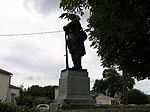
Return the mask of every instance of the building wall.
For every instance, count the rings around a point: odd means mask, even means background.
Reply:
[[[5,74],[0,73],[0,100],[4,100],[3,101],[7,99],[8,94],[9,90],[9,84],[10,76]]]
[[[10,102],[15,104],[16,102],[15,98],[19,96],[20,96],[20,90],[19,89],[11,88],[10,87],[10,91],[9,100]]]
[[[59,93],[59,87],[56,87],[55,90],[55,99],[58,97]]]

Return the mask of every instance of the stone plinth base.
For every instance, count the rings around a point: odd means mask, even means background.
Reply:
[[[62,108],[90,108],[94,107],[95,103],[95,101],[90,95],[90,79],[88,78],[88,74],[87,70],[79,71],[70,70],[66,69],[66,70],[61,71],[61,76],[59,80],[59,94],[57,98],[55,99],[54,103],[51,104],[50,107],[55,109]]]

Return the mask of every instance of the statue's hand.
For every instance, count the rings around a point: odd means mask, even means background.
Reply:
[[[72,40],[69,38],[67,38],[66,41],[69,42]]]

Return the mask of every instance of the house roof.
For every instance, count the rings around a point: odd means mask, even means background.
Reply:
[[[0,73],[12,76],[13,74],[9,72],[2,69],[0,69]]]
[[[20,88],[10,84],[9,88],[14,89],[20,89]]]

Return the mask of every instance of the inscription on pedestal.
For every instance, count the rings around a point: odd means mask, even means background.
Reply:
[[[59,94],[55,101],[56,103],[61,102],[62,107],[63,105],[66,106],[70,106],[74,104],[77,105],[85,106],[86,105],[93,106],[94,108],[95,101],[92,97],[91,99],[90,92],[90,79],[88,77],[88,72],[86,71],[76,71],[68,70],[64,70],[61,72],[61,76],[59,80]]]

